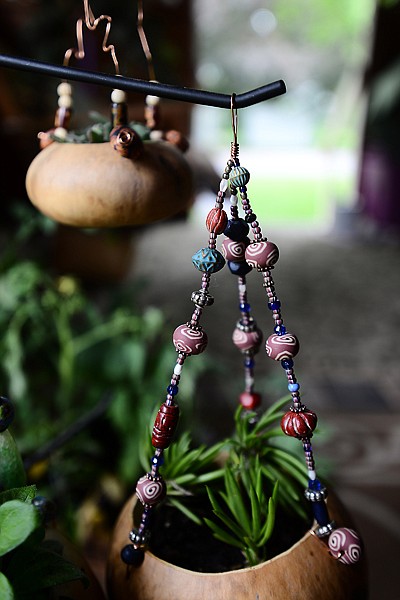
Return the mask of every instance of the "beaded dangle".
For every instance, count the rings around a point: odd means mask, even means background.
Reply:
[[[281,304],[275,288],[272,272],[279,258],[279,248],[264,236],[256,215],[252,210],[247,191],[250,174],[248,170],[240,165],[237,137],[237,111],[234,106],[233,94],[231,111],[234,140],[231,144],[231,155],[224,170],[214,208],[207,214],[206,225],[209,235],[208,246],[199,250],[192,258],[193,265],[203,273],[200,289],[192,293],[191,299],[196,305],[190,320],[176,328],[173,334],[173,342],[178,354],[165,401],[160,407],[153,427],[152,444],[155,449],[150,471],[137,482],[136,494],[143,506],[142,518],[138,529],[133,529],[129,535],[131,542],[122,549],[121,558],[127,565],[140,566],[144,557],[144,550],[149,539],[149,525],[153,508],[165,498],[166,486],[159,471],[163,461],[163,452],[171,443],[179,417],[179,408],[176,400],[180,378],[185,360],[190,356],[202,353],[207,346],[207,336],[199,323],[204,308],[213,304],[214,299],[209,293],[211,275],[222,269],[226,262],[230,272],[238,277],[238,285],[240,317],[233,334],[233,342],[244,356],[245,390],[240,394],[239,401],[245,410],[253,411],[261,404],[261,395],[254,391],[254,355],[259,351],[263,336],[252,315],[247,296],[246,277],[254,268],[261,274],[267,298],[267,305],[274,322],[273,333],[266,339],[265,348],[268,357],[279,362],[284,370],[293,402],[281,420],[281,428],[286,435],[299,439],[302,443],[308,474],[308,486],[305,491],[305,497],[310,502],[317,526],[312,532],[328,549],[331,555],[344,564],[354,564],[360,559],[362,546],[360,538],[354,530],[344,527],[337,528],[335,522],[330,519],[326,503],[327,491],[317,476],[311,439],[317,424],[317,416],[302,403],[299,384],[294,371],[294,358],[299,350],[299,342],[296,336],[286,329],[281,310]],[[228,190],[230,194],[230,220],[223,207]],[[216,247],[216,237],[223,233],[225,237],[219,253]],[[239,217],[239,199],[245,218]],[[251,228],[252,239],[248,237]]]

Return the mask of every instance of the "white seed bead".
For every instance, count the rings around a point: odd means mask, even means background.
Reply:
[[[147,95],[145,101],[148,106],[156,106],[160,103],[160,99],[158,96],[152,95]]]
[[[125,91],[118,89],[114,89],[111,94],[111,101],[114,103],[121,104],[126,102],[127,98]]]
[[[67,135],[67,131],[65,128],[61,127],[57,127],[54,131],[54,136],[61,139],[65,139]]]
[[[313,482],[316,478],[316,471],[314,470],[308,470],[308,475],[309,479],[313,480]]]
[[[237,206],[238,202],[238,197],[235,195],[231,195],[230,198],[230,204],[233,206]]]
[[[173,371],[175,375],[180,375],[182,371],[182,365],[178,364],[176,364],[174,368],[174,371]]]
[[[240,293],[245,293],[247,288],[245,284],[240,284],[238,287]]]
[[[151,140],[156,141],[163,139],[163,132],[160,130],[154,130],[150,132],[150,138]]]
[[[222,179],[220,183],[220,190],[221,192],[225,192],[227,190],[228,186],[228,181],[226,179]]]
[[[60,96],[67,95],[71,96],[72,94],[72,87],[69,83],[65,82],[63,82],[59,84],[57,88],[57,94]]]
[[[61,95],[58,100],[58,106],[61,108],[71,108],[73,103],[72,98],[72,96],[68,95]]]

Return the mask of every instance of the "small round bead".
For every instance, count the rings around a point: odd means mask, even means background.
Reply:
[[[352,529],[342,527],[334,530],[330,535],[328,541],[329,549],[332,555],[345,565],[355,564],[360,560],[362,553],[362,543],[358,534]]]
[[[136,548],[131,544],[127,544],[121,551],[120,555],[123,562],[128,565],[138,567],[143,563],[144,557],[144,552],[141,548]]]
[[[9,427],[12,422],[14,418],[15,412],[13,404],[8,398],[1,396],[0,399],[0,432],[4,431]]]
[[[180,375],[182,372],[182,365],[180,364],[176,364],[173,371],[175,375]]]
[[[57,88],[57,94],[60,96],[72,95],[72,86],[67,82],[63,82],[59,84]]]
[[[241,277],[245,277],[252,269],[252,268],[246,261],[242,262],[228,261],[227,264],[229,269],[232,274]]]
[[[167,393],[173,396],[177,395],[179,391],[179,389],[177,385],[169,385],[167,389]]]
[[[169,130],[165,132],[163,138],[169,143],[175,146],[184,153],[189,149],[189,142],[185,136],[180,132],[176,130]]]
[[[248,223],[254,223],[252,222],[256,221],[257,217],[254,213],[250,213],[245,216],[245,221]]]
[[[253,331],[246,332],[238,328],[235,328],[232,338],[233,342],[238,349],[243,352],[250,350],[257,352],[262,342],[262,334],[261,330],[257,329]]]
[[[289,370],[293,368],[294,364],[293,360],[290,358],[286,359],[282,359],[281,361],[281,365],[285,370]]]
[[[274,327],[274,332],[279,335],[285,335],[286,333],[286,328],[284,325],[278,324]]]
[[[197,269],[203,272],[209,273],[213,273],[217,272],[222,269],[225,264],[225,260],[222,255],[218,250],[214,249],[206,248],[202,248],[196,253],[192,257],[192,262]]]
[[[61,108],[71,108],[73,103],[72,96],[68,95],[63,95],[58,98],[58,106]]]
[[[227,237],[235,241],[242,241],[246,238],[249,231],[249,226],[243,219],[239,218],[240,219],[230,219],[227,224],[226,229],[225,227],[224,233]]]
[[[300,385],[297,383],[289,383],[288,388],[289,391],[292,392],[296,392],[300,389]]]
[[[156,106],[160,103],[160,99],[158,96],[152,95],[147,95],[145,99],[145,103],[149,106]]]
[[[63,127],[58,127],[56,128],[55,128],[53,133],[55,137],[60,139],[62,140],[66,139],[68,131]]]
[[[250,368],[250,369],[254,367],[255,363],[255,361],[251,358],[246,357],[244,361],[244,365],[246,368]]]
[[[213,232],[214,233],[219,234],[223,233],[228,222],[228,218],[227,214],[223,209],[219,208],[213,208],[208,214],[206,220],[206,226],[209,232]]]
[[[265,347],[268,356],[274,360],[281,361],[284,359],[290,359],[297,355],[299,348],[299,343],[297,338],[293,334],[287,333],[282,335],[273,334],[267,339]]]
[[[152,130],[150,133],[150,139],[153,141],[158,141],[163,140],[164,136],[164,132],[160,130]]]
[[[279,310],[281,307],[281,302],[278,300],[273,301],[268,303],[268,308],[271,310]]]
[[[300,439],[305,437],[310,438],[317,425],[317,415],[313,412],[304,407],[303,410],[297,411],[291,410],[284,414],[281,420],[281,426],[282,430],[286,435]]]
[[[152,465],[159,467],[163,465],[164,463],[164,457],[162,456],[153,456],[151,460]]]
[[[253,410],[259,406],[261,402],[261,396],[259,393],[253,392],[242,392],[239,397],[239,400],[241,404],[245,409],[249,410]]]
[[[136,487],[136,494],[139,500],[143,505],[147,506],[152,506],[160,502],[165,497],[166,493],[166,485],[164,481],[160,478],[154,478],[148,474],[138,480]]]
[[[114,89],[111,93],[111,102],[119,104],[125,103],[127,99],[127,96],[125,91],[118,89]]]
[[[250,304],[245,302],[243,302],[239,304],[239,308],[241,312],[245,312],[246,313],[250,312],[251,308]]]
[[[260,241],[254,242],[249,245],[246,250],[246,261],[253,267],[255,267],[260,270],[274,266],[279,257],[279,252],[278,248],[274,243],[264,240]]]
[[[204,351],[207,345],[208,340],[207,335],[201,328],[197,329],[193,329],[186,324],[182,324],[176,328],[173,334],[173,342],[177,351],[190,355],[197,355]]]

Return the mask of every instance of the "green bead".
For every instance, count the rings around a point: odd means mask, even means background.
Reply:
[[[245,186],[249,182],[250,176],[249,171],[245,168],[241,166],[237,166],[232,169],[230,176],[230,182],[231,186],[238,188]]]
[[[192,260],[195,267],[199,270],[206,273],[213,273],[217,272],[223,268],[225,264],[225,260],[222,255],[218,250],[206,247],[201,249],[193,255]]]

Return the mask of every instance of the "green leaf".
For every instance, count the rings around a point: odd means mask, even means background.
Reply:
[[[218,539],[226,543],[238,548],[242,550],[243,549],[243,545],[240,541],[241,538],[237,539],[235,538],[212,521],[210,519],[204,518],[204,521],[207,525],[212,531],[214,536]]]
[[[249,489],[249,493],[250,497],[252,514],[252,535],[253,539],[258,536],[261,525],[261,513],[259,500],[256,492],[252,484]]]
[[[251,524],[241,493],[240,487],[229,468],[225,468],[225,484],[228,494],[228,506],[238,523],[240,523],[244,530],[250,535],[251,531]]]
[[[202,525],[202,520],[193,512],[186,506],[175,498],[171,497],[169,500],[169,503],[179,510],[186,516],[196,524],[200,526]]]
[[[265,526],[262,531],[262,536],[260,540],[258,546],[263,547],[271,536],[274,528],[275,523],[276,505],[272,496],[268,503],[268,513],[267,520]]]
[[[14,600],[15,596],[11,585],[9,581],[6,576],[2,573],[0,571],[0,596],[1,600]]]
[[[35,485],[31,485],[29,486],[19,487],[6,490],[0,493],[0,505],[8,501],[13,500],[19,500],[26,503],[31,503],[37,494],[37,489]]]
[[[24,542],[28,537],[41,523],[39,512],[33,505],[17,500],[12,500],[5,503],[0,506],[0,556],[9,552]]]

